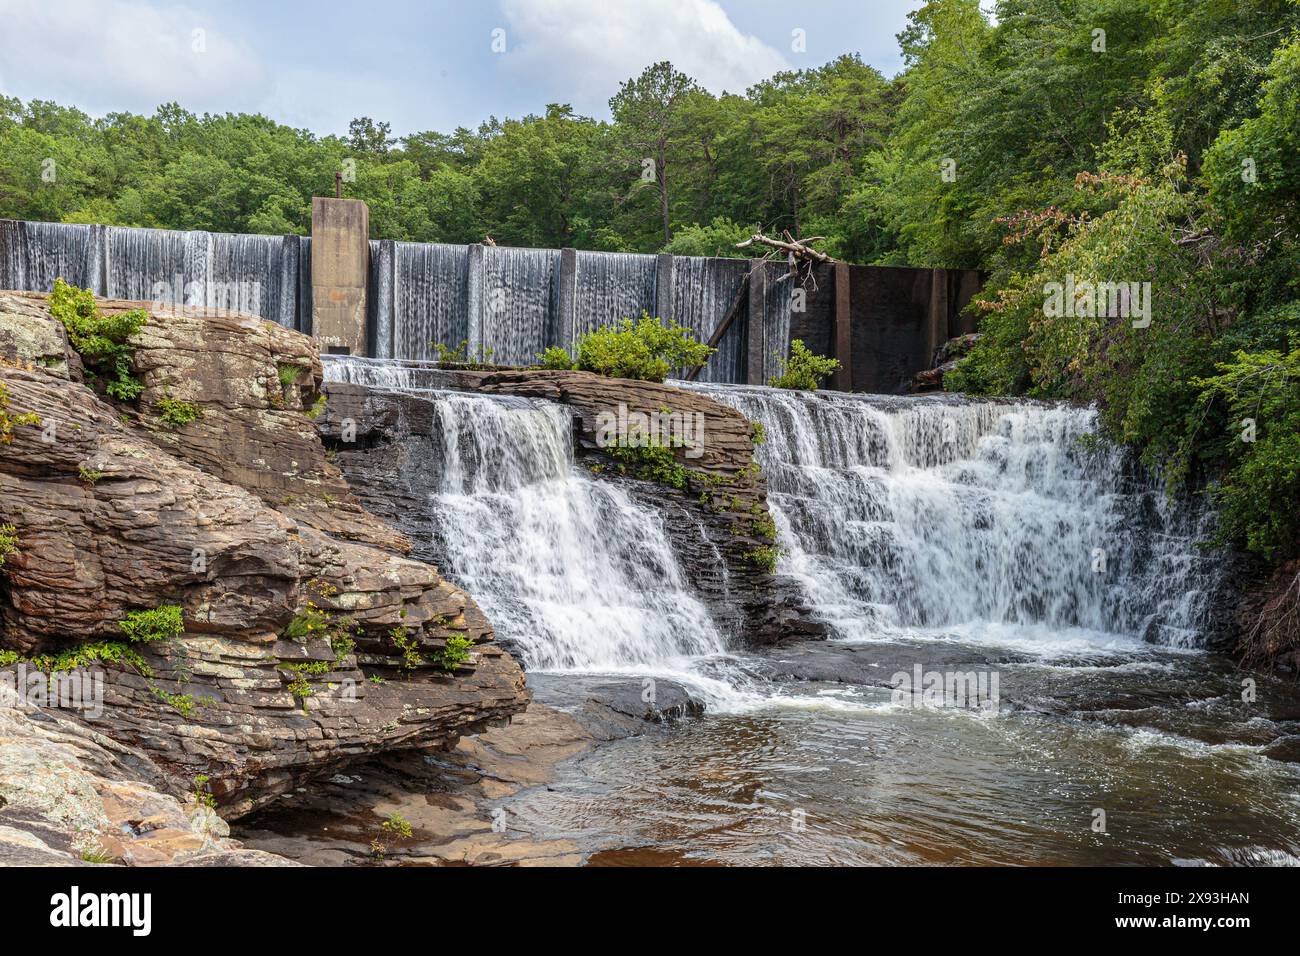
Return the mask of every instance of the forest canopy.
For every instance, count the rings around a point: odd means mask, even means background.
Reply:
[[[779,73],[741,93],[712,94],[667,62],[656,63],[611,92],[609,121],[580,116],[564,103],[518,119],[489,118],[477,128],[394,137],[387,123],[360,116],[344,134],[320,136],[252,114],[196,115],[169,103],[148,117],[116,112],[97,120],[70,106],[0,97],[0,217],[241,232],[306,233],[312,195],[333,194],[335,171],[345,171],[344,194],[368,202],[373,236],[400,240],[515,245],[739,256],[735,243],[756,229],[825,238],[821,249],[851,262],[983,269],[990,278],[976,302],[983,336],[944,384],[955,390],[1096,402],[1110,438],[1132,445],[1176,487],[1213,477],[1227,536],[1273,559],[1300,554],[1300,301],[1297,243],[1300,207],[1300,8],[1291,0],[999,0],[982,13],[978,0],[933,0],[916,9],[899,38],[905,69],[888,79],[851,53],[815,68]],[[1119,288],[1125,308],[1045,309],[1045,289]],[[1130,289],[1150,321],[1131,320]]]

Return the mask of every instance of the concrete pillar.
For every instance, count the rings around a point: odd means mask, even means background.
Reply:
[[[660,318],[666,324],[672,321],[673,315],[674,277],[674,255],[665,253],[661,253],[656,256],[656,281],[654,315]]]
[[[766,263],[760,262],[754,264],[749,276],[747,327],[746,373],[745,384],[766,384],[764,365],[766,346],[766,330],[765,315],[767,280]]]
[[[475,360],[481,354],[484,343],[484,269],[485,247],[481,242],[468,245],[468,253],[466,291],[466,339],[468,343],[468,355]]]
[[[312,208],[312,332],[326,351],[365,356],[367,341],[366,315],[369,262],[368,208],[363,201],[314,197]]]
[[[576,337],[576,300],[577,266],[576,250],[572,248],[562,248],[560,254],[554,312],[551,318],[547,344],[568,349]]]
[[[852,336],[850,284],[851,280],[851,268],[847,263],[837,262],[834,267],[834,331],[833,338],[834,356],[840,363],[840,367],[833,375],[832,388],[839,391],[847,392],[852,390]]]

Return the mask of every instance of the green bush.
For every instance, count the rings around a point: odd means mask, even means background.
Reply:
[[[1210,424],[1212,438],[1203,434],[1194,436],[1209,447],[1201,452],[1207,456],[1217,453],[1225,467],[1213,495],[1219,507],[1222,534],[1269,558],[1284,558],[1300,553],[1300,518],[1295,507],[1300,500],[1300,337],[1289,353],[1273,350],[1251,353],[1237,351],[1232,362],[1218,363],[1218,375],[1192,381],[1202,391],[1191,418]]]
[[[0,525],[0,568],[4,565],[6,558],[17,552],[17,539],[15,525],[6,523]]]
[[[745,556],[752,566],[768,574],[775,572],[779,555],[779,548],[775,546],[762,546],[746,552]]]
[[[674,320],[667,325],[643,312],[641,320],[626,318],[615,324],[603,326],[582,336],[577,344],[576,368],[610,377],[662,382],[671,371],[704,364],[715,350],[695,340],[693,332],[682,327]]]
[[[39,426],[42,421],[37,413],[26,413],[10,416],[8,411],[10,395],[5,384],[0,381],[0,444],[10,444],[13,439],[13,431],[14,427],[26,425]]]
[[[801,339],[793,339],[790,344],[790,356],[780,360],[781,372],[770,380],[771,385],[778,388],[816,391],[824,380],[840,367],[838,360],[820,356],[810,351]]]
[[[446,671],[453,671],[459,666],[470,662],[471,658],[470,652],[473,646],[473,641],[463,635],[452,635],[446,639],[444,648],[437,654],[435,662]]]
[[[148,311],[136,309],[111,316],[101,316],[92,293],[69,284],[57,278],[49,300],[50,313],[64,325],[71,345],[79,354],[90,371],[106,382],[105,390],[108,395],[123,401],[132,401],[138,397],[144,386],[131,375],[131,360],[134,350],[127,342],[149,319]]]
[[[128,639],[134,642],[148,643],[177,637],[184,632],[183,610],[180,606],[165,605],[157,608],[130,612],[123,621],[119,622],[119,628]]]
[[[556,346],[550,346],[538,358],[543,369],[566,371],[575,369],[575,362],[566,349]]]
[[[681,490],[687,489],[690,471],[677,460],[672,448],[652,442],[645,445],[613,446],[605,450],[618,463],[620,473],[629,474],[638,479],[657,482]]]
[[[202,409],[195,403],[169,398],[162,398],[157,403],[161,418],[166,425],[174,430],[202,417]]]
[[[436,362],[441,365],[464,366],[473,369],[479,369],[490,368],[494,353],[493,349],[480,346],[475,356],[471,354],[468,340],[463,340],[455,347],[450,347],[442,343],[432,343],[436,353]]]

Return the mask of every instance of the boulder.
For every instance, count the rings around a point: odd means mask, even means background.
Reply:
[[[183,608],[184,632],[174,639],[134,646],[144,665],[104,665],[104,712],[77,718],[105,736],[150,755],[175,793],[205,774],[223,816],[240,816],[354,760],[385,751],[452,747],[459,736],[521,711],[529,701],[521,669],[495,642],[491,627],[468,594],[444,580],[433,566],[409,557],[410,541],[363,508],[317,438],[307,411],[319,401],[320,363],[311,339],[250,316],[154,312],[135,340],[133,366],[146,388],[136,403],[113,403],[78,382],[73,352],[60,364],[34,361],[62,332],[37,295],[0,293],[0,341],[16,343],[0,372],[13,414],[35,413],[41,423],[17,426],[0,452],[0,524],[13,524],[17,547],[0,568],[0,649],[25,657],[60,654],[96,641],[122,641],[120,623],[129,612],[175,604]],[[472,640],[471,662],[446,671],[436,660],[451,637]],[[178,426],[162,417],[164,399],[193,402],[202,416]],[[103,301],[104,313],[142,305]],[[308,620],[319,625],[316,633],[300,633]]]

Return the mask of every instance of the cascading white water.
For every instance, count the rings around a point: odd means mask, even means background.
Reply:
[[[1196,646],[1216,579],[1215,563],[1196,549],[1210,517],[1200,510],[1173,508],[1158,488],[1126,466],[1123,452],[1091,442],[1097,416],[1089,409],[1033,403],[791,393],[769,388],[700,387],[764,425],[767,440],[759,451],[784,552],[779,569],[801,581],[811,603],[839,637],[863,639],[919,628],[958,630],[988,625],[1038,626],[1051,632],[1073,629],[1137,636],[1170,646]]]
[[[390,390],[414,390],[433,403],[436,420],[432,460],[421,463],[433,477],[430,502],[449,576],[472,594],[502,637],[512,642],[530,669],[596,671],[671,670],[687,658],[720,653],[724,643],[702,603],[690,592],[658,514],[612,483],[595,480],[573,461],[569,411],[550,403],[421,389],[430,370],[355,359],[326,361],[326,378]]]

